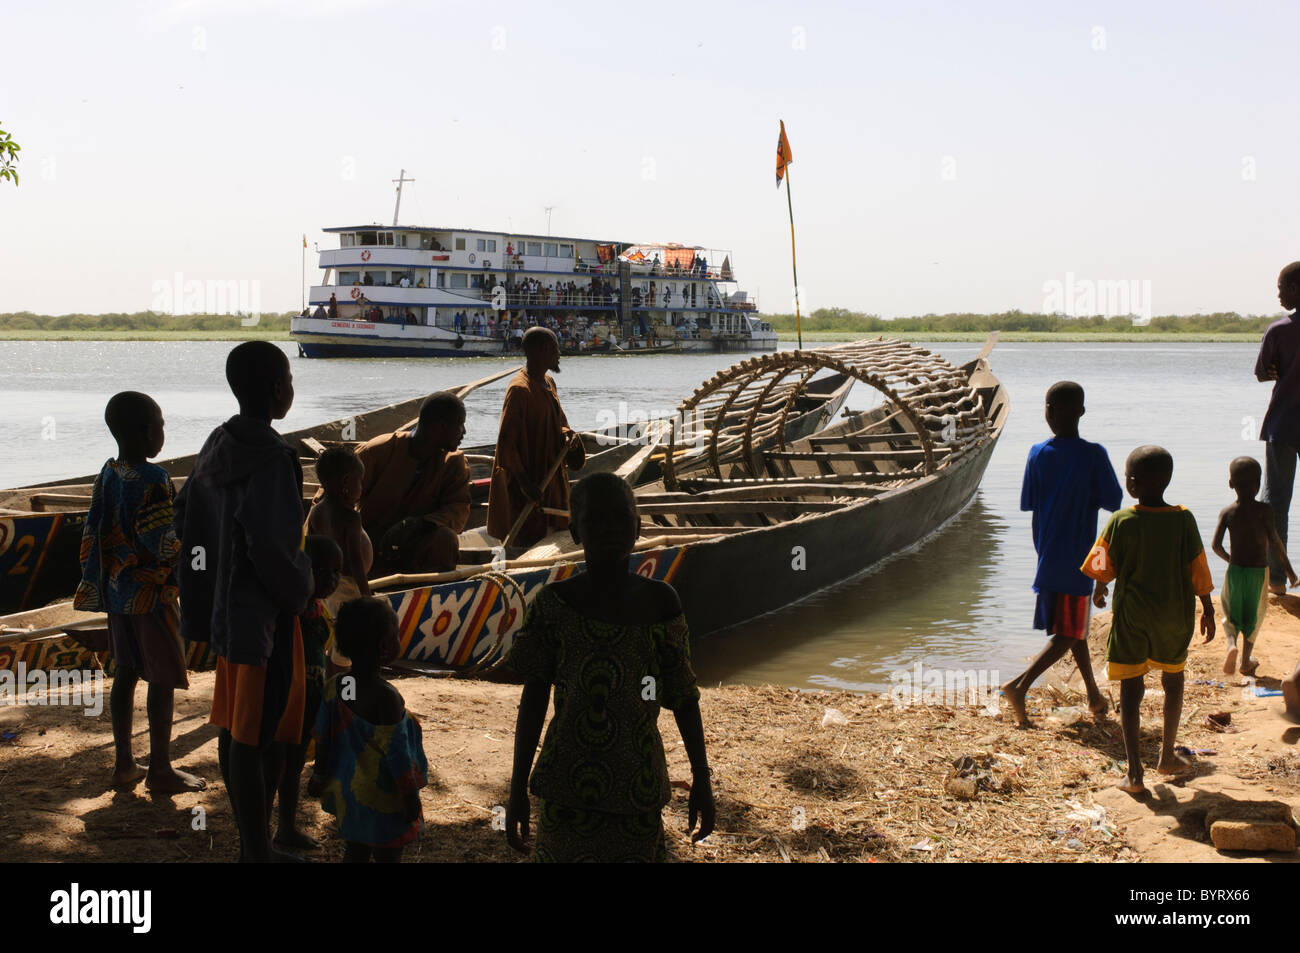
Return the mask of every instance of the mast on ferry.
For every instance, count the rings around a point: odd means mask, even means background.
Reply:
[[[405,179],[404,169],[401,169],[398,180],[391,180],[397,185],[396,192],[396,201],[393,220],[393,227],[397,227],[402,188],[402,184],[406,181],[414,182],[415,179]]]

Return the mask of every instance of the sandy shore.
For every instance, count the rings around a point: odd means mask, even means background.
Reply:
[[[1220,800],[1278,799],[1300,807],[1300,728],[1281,718],[1281,698],[1243,696],[1243,679],[1223,674],[1223,634],[1208,646],[1193,644],[1180,742],[1199,753],[1194,777],[1170,783],[1154,774],[1162,701],[1157,678],[1150,676],[1142,714],[1149,794],[1135,798],[1113,788],[1122,775],[1123,750],[1117,719],[1077,719],[1082,702],[1073,668],[1054,668],[1029,697],[1036,728],[1017,730],[1005,705],[995,716],[975,707],[895,706],[891,697],[734,686],[705,689],[702,704],[718,804],[717,833],[693,847],[685,833],[688,765],[670,713],[662,717],[674,797],[665,814],[671,859],[681,861],[1221,861],[1227,859],[1294,859],[1289,855],[1225,855],[1204,836],[1204,812]],[[108,790],[113,745],[107,714],[92,719],[74,708],[0,706],[0,856],[12,861],[229,861],[237,843],[217,765],[215,731],[206,724],[213,675],[198,673],[188,693],[178,693],[173,752],[177,764],[210,780],[205,792],[171,797]],[[432,782],[422,795],[427,831],[404,858],[409,861],[510,861],[518,859],[493,824],[493,808],[504,803],[508,787],[518,688],[507,684],[411,676],[395,682],[422,723]],[[1300,657],[1300,598],[1288,596],[1281,605],[1274,598],[1259,645],[1259,685],[1274,688]],[[342,848],[328,815],[304,795],[305,829],[325,844],[313,857],[337,860]],[[944,789],[954,761],[968,754],[981,781],[973,799]],[[137,754],[146,752],[144,689],[140,689],[136,716]],[[1108,614],[1093,620],[1092,650],[1099,666]],[[1215,731],[1206,715],[1230,712],[1232,732]],[[827,707],[843,713],[849,724],[822,726]],[[206,829],[194,830],[197,807],[205,813]],[[1102,682],[1114,704],[1119,686]]]

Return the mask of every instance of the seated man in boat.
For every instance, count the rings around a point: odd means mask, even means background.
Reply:
[[[443,391],[430,396],[422,406],[416,428],[410,432],[395,432],[374,438],[358,448],[355,454],[364,466],[359,507],[363,526],[375,545],[375,564],[382,571],[411,572],[437,572],[454,569],[459,555],[458,536],[468,521],[470,506],[470,470],[464,455],[457,449],[464,436],[465,408],[458,396]]]
[[[527,366],[514,377],[507,388],[494,459],[487,520],[487,532],[509,546],[526,549],[550,533],[567,528],[570,485],[561,463],[577,471],[585,462],[585,451],[579,436],[570,429],[548,371],[559,372],[559,344],[552,330],[535,326],[522,337]],[[510,539],[511,532],[522,515],[524,520]]]

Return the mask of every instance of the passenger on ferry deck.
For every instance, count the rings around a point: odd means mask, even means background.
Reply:
[[[337,298],[335,293],[331,293],[328,304],[328,315],[330,320],[338,320],[338,305]]]
[[[327,317],[324,307],[318,304],[312,315],[312,319],[326,319]]]

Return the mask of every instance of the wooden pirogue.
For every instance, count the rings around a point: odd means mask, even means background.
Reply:
[[[0,490],[0,612],[16,612],[70,596],[79,578],[78,552],[94,478],[93,474],[22,488]],[[413,399],[284,434],[285,441],[300,451],[308,499],[315,491],[314,459],[324,447],[340,444],[356,445],[378,435],[411,426],[427,394]],[[797,390],[793,381],[763,397],[768,407],[780,403],[789,410],[782,435],[787,440],[805,436],[823,427],[838,414],[854,381],[843,375],[834,375]],[[635,422],[582,434],[589,458],[583,473],[617,469],[646,444],[645,432],[667,431],[670,421],[652,421],[640,425]],[[471,513],[470,528],[484,524],[487,490],[494,444],[463,448],[470,463],[476,501]],[[178,490],[192,469],[195,454],[157,461],[171,474]],[[702,446],[677,447],[677,468],[689,470],[706,462]],[[464,398],[478,388],[519,370],[513,366],[453,390]],[[693,436],[703,437],[712,423],[707,407],[692,418]],[[646,460],[640,479],[650,481],[659,474],[659,459]],[[737,407],[735,415],[750,408]]]
[[[927,350],[900,342],[879,340],[749,359],[711,378],[679,407],[679,419],[690,422],[697,411],[722,415],[723,427],[692,433],[689,423],[667,437],[661,479],[636,490],[644,530],[630,561],[633,572],[670,582],[678,589],[693,633],[697,638],[789,605],[871,568],[880,560],[917,544],[959,513],[974,496],[1008,415],[1008,397],[987,363],[996,335],[974,360],[957,368]],[[384,577],[370,583],[391,601],[400,621],[400,664],[424,671],[482,672],[499,666],[508,651],[530,599],[548,582],[568,577],[581,568],[581,551],[566,534],[553,534],[515,560],[491,565],[467,565],[449,573]],[[0,667],[59,668],[97,664],[83,644],[62,630],[96,623],[64,604],[0,619]],[[790,399],[765,400],[791,381],[802,387],[822,371],[844,376],[878,390],[884,403],[799,439],[785,439],[780,427]],[[684,468],[673,451],[693,437],[695,460]],[[191,665],[208,664],[205,646],[192,646]],[[743,408],[744,422],[736,426],[734,409]]]
[[[631,571],[675,585],[693,634],[698,638],[795,603],[820,590],[850,578],[928,537],[960,512],[973,499],[1010,409],[1005,389],[988,367],[995,334],[975,359],[958,368],[919,346],[882,340],[752,358],[710,379],[679,407],[678,417],[690,421],[696,408],[756,407],[740,427],[716,427],[706,436],[707,462],[685,471],[674,464],[678,436],[670,437],[661,481],[636,489],[643,530],[631,560]],[[467,579],[467,571],[429,576],[396,576],[377,581],[399,614],[402,661],[412,668],[480,671],[498,666],[508,651],[528,603],[541,587],[581,569],[581,551],[566,534],[553,534],[518,559]],[[806,384],[814,373],[843,374],[880,392],[884,403],[796,441],[779,437],[783,406],[771,407],[760,398],[791,378]]]

